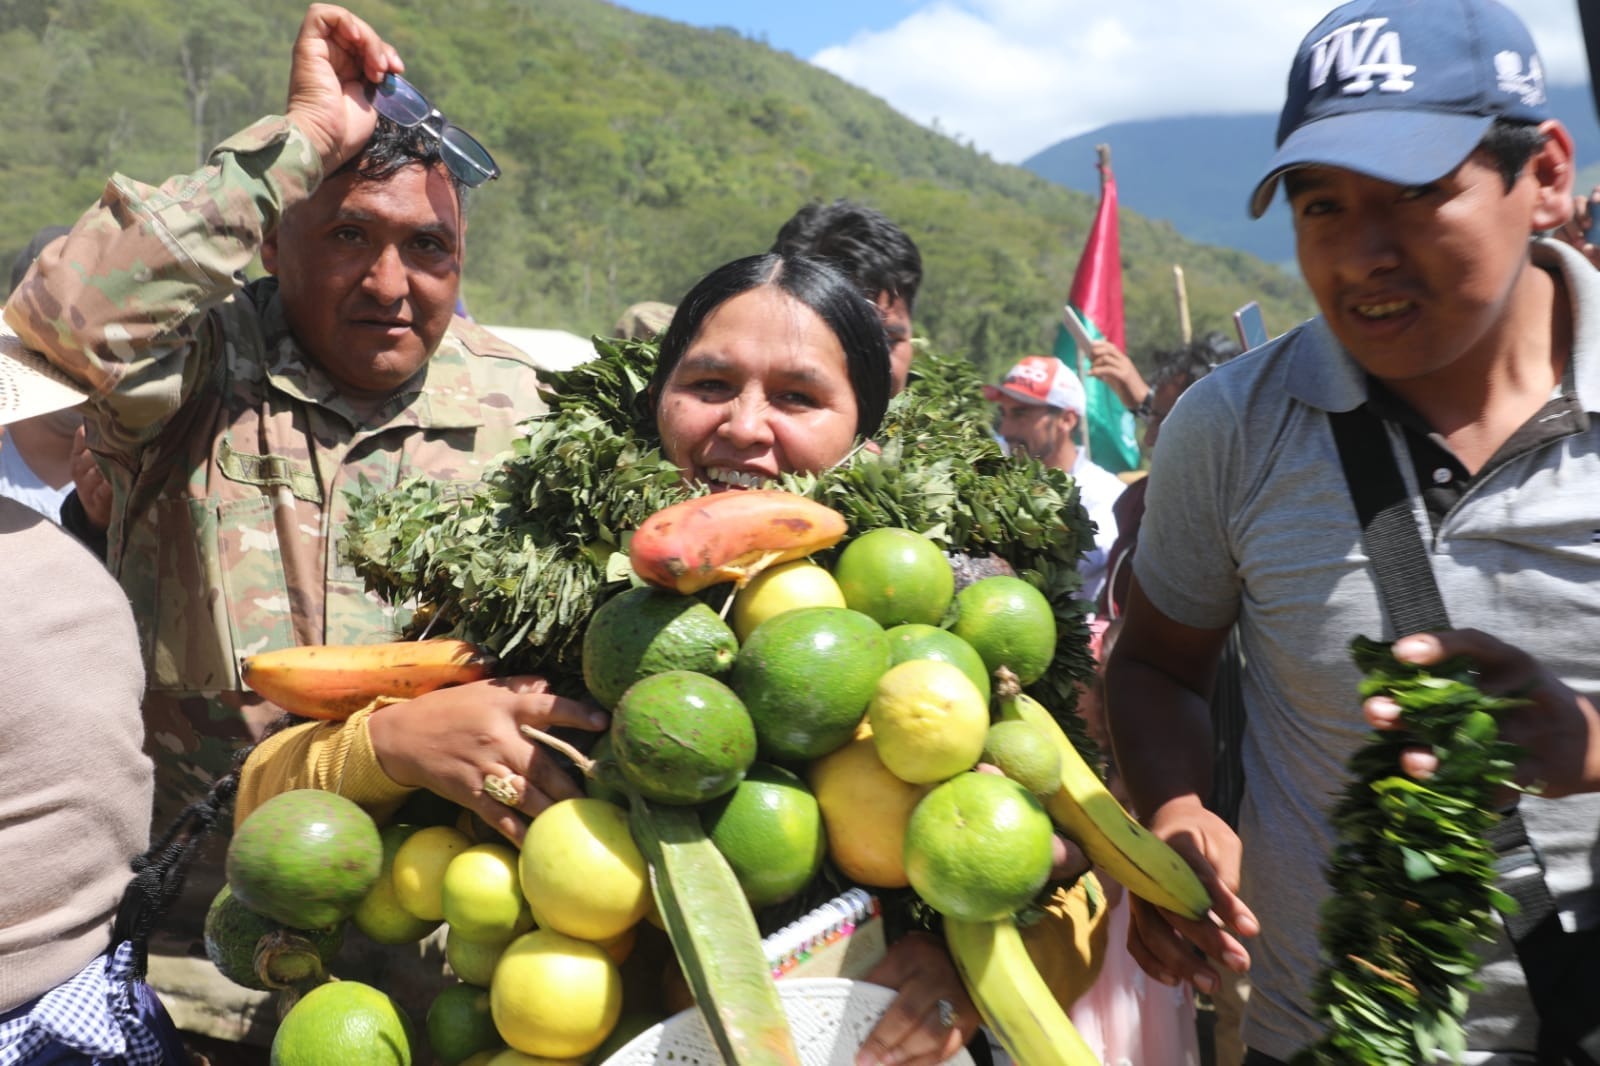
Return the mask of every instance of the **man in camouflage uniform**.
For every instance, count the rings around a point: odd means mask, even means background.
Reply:
[[[345,493],[367,483],[385,488],[412,474],[472,482],[519,434],[518,421],[541,412],[535,369],[523,354],[452,314],[458,294],[465,227],[460,185],[440,160],[438,128],[402,130],[373,113],[369,86],[400,67],[398,56],[365,23],[339,8],[312,4],[296,42],[288,108],[222,143],[204,168],[152,188],[120,176],[13,294],[4,315],[26,342],[92,391],[98,454],[115,492],[107,559],[133,604],[147,665],[147,745],[157,765],[156,833],[228,769],[236,753],[281,712],[241,687],[240,657],[298,644],[391,640],[400,622],[339,559],[336,541],[350,509]],[[182,1028],[229,1039],[266,1034],[260,996],[230,985],[208,965],[198,939],[206,907],[221,882],[221,840],[192,869],[184,896],[169,914],[169,940],[153,947],[151,977]],[[240,286],[242,273],[258,252],[272,276]]]

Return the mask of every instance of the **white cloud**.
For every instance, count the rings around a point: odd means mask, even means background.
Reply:
[[[887,30],[860,33],[813,56],[812,62],[878,95],[909,117],[972,141],[1001,160],[1018,161],[1056,142],[1113,122],[1196,113],[1271,112],[1281,104],[1285,76],[1299,40],[1331,6],[1323,0],[1206,0],[1199,4],[1151,0],[933,0]],[[1554,83],[1583,82],[1587,69],[1575,5],[1569,0],[1509,0],[1530,26]]]

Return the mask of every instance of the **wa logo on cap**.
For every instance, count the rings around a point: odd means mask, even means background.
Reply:
[[[1312,45],[1309,69],[1309,89],[1314,92],[1328,82],[1330,75],[1343,84],[1342,92],[1351,95],[1365,94],[1376,85],[1380,92],[1406,92],[1416,85],[1410,78],[1418,69],[1402,60],[1400,35],[1397,31],[1384,29],[1390,20],[1386,18],[1371,18],[1348,24],[1337,29]]]

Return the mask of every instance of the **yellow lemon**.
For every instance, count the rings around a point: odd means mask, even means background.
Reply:
[[[846,603],[844,595],[835,579],[827,570],[808,559],[802,559],[772,567],[760,573],[735,595],[730,620],[734,632],[741,644],[765,620],[783,612],[804,607],[845,607]]]
[[[905,831],[913,809],[929,788],[900,780],[885,767],[865,722],[856,737],[838,749],[812,762],[807,774],[817,800],[825,826],[828,855],[843,875],[860,884],[884,888],[903,888],[909,885],[904,862]]]
[[[444,919],[464,936],[481,941],[505,941],[532,928],[534,922],[521,890],[518,852],[508,845],[489,843],[472,846],[454,857],[445,872],[441,890]]]
[[[911,660],[890,668],[879,680],[867,713],[879,755],[886,767],[899,778],[914,784],[938,783],[973,767],[980,757],[989,725],[989,712],[982,695],[962,670],[948,663],[934,660]]]
[[[352,916],[352,922],[360,931],[377,943],[393,945],[417,942],[437,928],[438,921],[417,918],[401,905],[393,883],[392,873],[394,858],[403,843],[418,832],[421,827],[401,824],[392,824],[382,829],[383,863],[378,881],[363,899]]]
[[[391,873],[394,891],[401,905],[415,917],[429,921],[438,921],[444,919],[443,900],[443,882],[446,869],[455,857],[473,845],[470,837],[451,826],[432,826],[418,831],[405,840],[395,853]]]
[[[553,1059],[527,1054],[513,1048],[504,1050],[483,1059],[481,1066],[580,1066],[583,1060],[575,1059]],[[469,1060],[462,1066],[479,1066]]]
[[[645,916],[652,902],[647,863],[632,839],[624,810],[603,800],[584,797],[560,801],[535,818],[526,835],[520,858],[521,885],[538,925],[586,940],[603,941],[618,936]]]
[[[595,1049],[608,1035],[620,1017],[622,982],[617,966],[600,946],[547,929],[539,929],[517,938],[509,944],[496,967],[490,990],[491,1010],[497,1030],[510,1046],[527,1054],[553,1058],[578,1058]]]

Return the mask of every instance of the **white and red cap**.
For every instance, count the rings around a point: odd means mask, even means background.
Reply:
[[[1006,398],[1029,404],[1046,405],[1065,410],[1072,410],[1083,416],[1086,409],[1086,396],[1081,380],[1057,358],[1033,355],[1025,357],[1012,368],[999,386],[983,386],[984,397],[991,402],[998,402]]]

